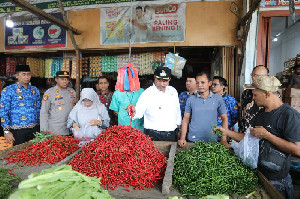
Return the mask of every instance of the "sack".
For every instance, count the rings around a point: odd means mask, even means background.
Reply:
[[[115,86],[115,90],[119,90],[121,92],[131,92],[140,90],[140,84],[138,76],[138,69],[132,66],[132,63],[128,63],[127,66],[123,67],[121,67],[118,71],[118,73],[117,82]]]
[[[260,139],[251,135],[250,133],[250,129],[248,128],[245,133],[244,139],[239,142],[234,142],[232,143],[232,147],[237,155],[237,156],[241,158],[243,163],[247,166],[254,169],[255,168],[257,168],[259,153],[259,143]]]
[[[271,172],[276,172],[280,171],[285,168],[286,163],[288,159],[288,156],[284,153],[275,148],[269,141],[265,140],[263,140],[261,144],[259,160],[259,165]]]
[[[80,140],[88,141],[97,137],[101,132],[101,130],[96,126],[91,126],[87,124],[88,125],[86,125],[78,130],[79,131],[75,131],[73,128],[73,134],[75,139]]]

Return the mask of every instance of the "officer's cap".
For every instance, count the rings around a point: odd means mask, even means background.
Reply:
[[[160,79],[169,80],[171,75],[171,70],[167,67],[157,67],[154,73],[155,77]]]
[[[56,78],[69,78],[69,72],[65,71],[60,71],[56,72]]]

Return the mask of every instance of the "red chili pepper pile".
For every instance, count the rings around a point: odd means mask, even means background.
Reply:
[[[40,165],[43,163],[49,164],[53,164],[62,160],[67,156],[79,149],[77,140],[70,136],[63,136],[57,135],[46,141],[41,142],[29,146],[20,151],[16,151],[11,153],[4,158],[7,163],[15,163],[19,166],[35,166]]]
[[[163,153],[155,148],[152,140],[139,130],[135,129],[130,126],[112,126],[104,131],[92,142],[82,147],[82,152],[80,153],[69,163],[73,169],[88,176],[95,176],[101,178],[101,184],[105,186],[105,188],[115,189],[119,186],[129,187],[130,184],[136,188],[134,189],[144,189],[147,187],[153,187],[158,180],[163,178],[165,169],[167,165],[167,160]]]

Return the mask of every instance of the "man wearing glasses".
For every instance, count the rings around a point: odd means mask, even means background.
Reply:
[[[250,127],[253,122],[253,120],[258,113],[263,112],[265,108],[261,107],[257,106],[257,105],[253,99],[253,94],[251,89],[247,89],[242,93],[241,102],[241,112],[242,110],[241,118],[239,124],[239,132],[245,132],[248,127]],[[251,74],[252,82],[259,76],[267,76],[269,72],[268,68],[262,65],[261,65],[254,67],[252,72]]]
[[[221,96],[225,102],[228,119],[228,129],[230,129],[234,126],[238,119],[239,114],[238,107],[236,99],[227,93],[225,91],[225,87],[227,86],[227,82],[224,78],[219,76],[215,76],[213,79],[212,86],[212,92]],[[222,122],[220,114],[218,112],[218,119],[217,126],[222,126]]]

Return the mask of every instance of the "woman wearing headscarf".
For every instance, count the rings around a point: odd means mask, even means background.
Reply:
[[[95,138],[101,133],[101,129],[109,127],[110,119],[106,107],[101,103],[97,94],[92,88],[84,88],[81,93],[81,96],[79,101],[69,114],[67,125],[68,128],[73,128],[72,131],[74,133],[74,137],[79,139],[90,140]]]

